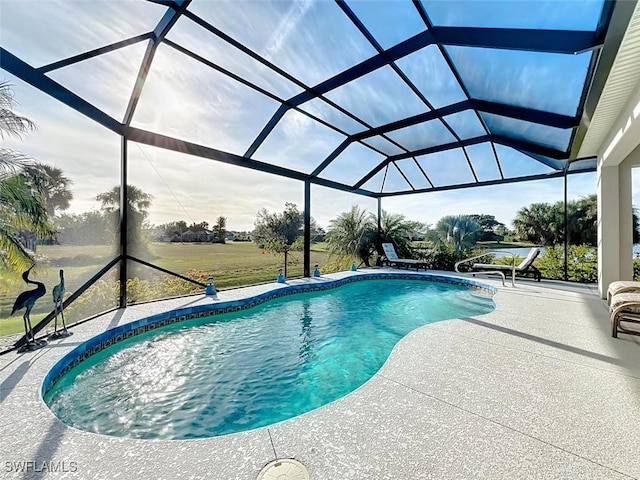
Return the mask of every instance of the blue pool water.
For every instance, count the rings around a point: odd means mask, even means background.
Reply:
[[[120,342],[90,357],[63,376],[45,396],[45,401],[62,421],[79,429],[110,435],[138,438],[180,439],[209,437],[247,430],[281,421],[322,406],[352,391],[372,377],[381,367],[397,342],[415,328],[436,321],[488,313],[495,307],[488,293],[461,286],[428,281],[402,280],[367,280],[348,284],[335,289],[283,297],[246,310],[174,324]]]

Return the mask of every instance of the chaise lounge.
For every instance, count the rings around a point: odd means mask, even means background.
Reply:
[[[631,293],[635,292],[640,293],[640,282],[636,281],[615,281],[610,284],[608,288],[607,295],[607,301],[608,305],[611,305],[611,300],[613,296],[618,294],[625,293]]]
[[[632,335],[640,335],[640,330],[631,330],[622,325],[622,322],[639,325],[640,323],[640,291],[633,292],[617,293],[610,298],[610,309],[611,331],[612,337],[617,338],[618,333],[624,333]]]
[[[536,247],[532,247],[527,256],[520,264],[516,266],[496,264],[485,264],[477,263],[472,265],[472,270],[476,272],[501,272],[506,275],[519,275],[524,276],[531,273],[538,282],[541,280],[541,273],[533,264],[533,263],[540,253],[540,249]]]
[[[419,260],[403,258],[399,258],[392,243],[383,243],[382,246],[385,254],[386,260],[384,260],[389,266],[394,265],[399,268],[403,267],[406,268],[415,267],[416,271],[418,271],[420,267],[426,270],[426,265],[424,261]]]

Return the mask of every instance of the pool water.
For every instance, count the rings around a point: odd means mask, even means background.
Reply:
[[[488,293],[461,286],[429,281],[401,280],[368,280],[348,284],[334,289],[283,297],[246,310],[174,324],[120,342],[85,360],[61,378],[45,396],[45,401],[62,421],[79,429],[110,435],[138,438],[183,439],[209,437],[243,431],[275,423],[309,411],[342,397],[367,381],[379,370],[398,341],[417,327],[440,320],[486,314],[495,307]]]

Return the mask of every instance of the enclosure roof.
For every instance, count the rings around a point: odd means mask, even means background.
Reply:
[[[130,140],[370,196],[386,196],[537,179],[595,170],[596,161],[576,157],[636,2],[614,1],[511,0],[317,1],[119,1],[74,2],[50,0],[28,9],[20,2],[3,2],[0,67]]]

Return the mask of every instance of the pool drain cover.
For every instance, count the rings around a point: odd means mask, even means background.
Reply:
[[[307,469],[299,462],[293,459],[277,459],[267,464],[258,475],[257,480],[309,480],[310,478]]]

